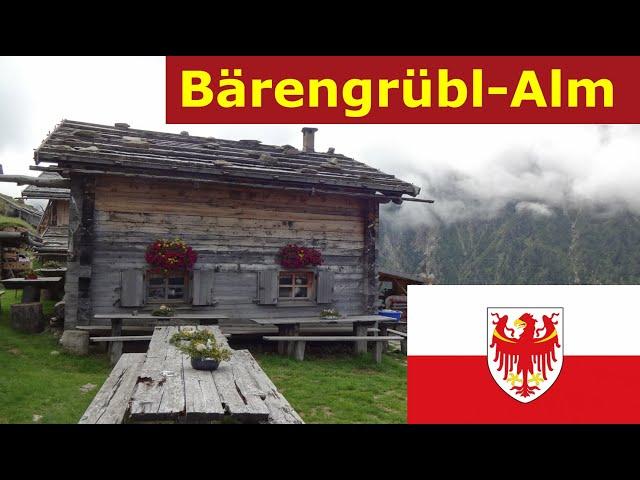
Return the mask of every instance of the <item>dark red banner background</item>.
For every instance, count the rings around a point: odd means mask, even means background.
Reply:
[[[384,57],[326,57],[322,56],[280,57],[221,56],[217,57],[166,57],[166,123],[216,123],[220,124],[299,123],[404,123],[408,124],[437,123],[640,123],[640,57]],[[206,107],[182,108],[182,70],[205,70],[213,77],[212,85],[214,92],[222,68],[241,70],[247,93],[247,106],[240,108],[222,108],[214,102]],[[320,94],[320,106],[316,108],[307,106],[308,97],[304,96],[305,106],[298,108],[284,108],[275,101],[273,91],[265,91],[262,107],[250,107],[251,79],[273,79],[274,85],[284,78],[293,78],[302,82],[306,90],[308,79],[332,78],[338,85],[338,108],[323,107],[324,94]],[[381,79],[404,79],[408,68],[418,69],[427,68],[431,82],[432,107],[409,108],[403,104],[401,90],[391,90],[388,108],[377,107],[378,96],[377,81]],[[584,106],[584,94],[580,95],[580,107],[567,107],[567,82],[568,78],[597,80],[605,78],[613,82],[613,108],[603,108],[601,91],[596,97],[598,106],[590,108]],[[344,115],[345,104],[341,102],[341,84],[352,78],[372,79],[372,109],[367,116],[353,118]],[[468,100],[459,108],[438,108],[438,69],[449,69],[449,78],[462,78],[468,86]],[[511,99],[523,70],[535,70],[549,107],[544,108],[536,107],[534,102],[526,101],[518,108],[510,107]],[[473,107],[471,101],[473,68],[483,70],[483,107]],[[562,69],[562,107],[551,107],[551,69]],[[508,95],[487,95],[488,86],[508,86]],[[416,79],[414,89],[420,84]]]

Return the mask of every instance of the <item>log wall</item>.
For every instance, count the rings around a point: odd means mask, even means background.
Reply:
[[[80,306],[78,291],[87,286],[87,279],[79,286],[79,271],[83,269],[86,278],[87,265],[80,265],[80,258],[69,263],[67,291],[67,326],[86,323],[90,314],[128,310],[119,306],[120,272],[125,269],[146,268],[144,254],[148,245],[156,239],[181,237],[199,253],[198,264],[215,268],[214,295],[217,305],[202,307],[184,306],[197,311],[211,310],[238,320],[263,317],[312,316],[327,306],[308,302],[302,306],[294,302],[280,301],[276,306],[256,304],[258,271],[275,267],[278,250],[289,242],[320,249],[325,259],[323,267],[333,271],[335,280],[334,303],[340,311],[347,314],[360,314],[371,311],[371,302],[375,300],[375,265],[375,233],[371,237],[371,222],[377,224],[377,203],[359,199],[327,195],[242,188],[230,188],[188,183],[153,182],[103,176],[95,180],[95,209],[92,220],[92,249],[89,286],[91,305]],[[87,188],[72,179],[71,224],[72,232],[81,222],[86,198],[76,198],[86,194]],[[78,233],[72,237],[71,251],[87,248],[87,232],[85,228],[83,237]]]

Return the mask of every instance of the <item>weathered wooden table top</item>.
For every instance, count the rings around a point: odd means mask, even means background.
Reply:
[[[384,321],[385,317],[377,315],[363,315],[359,316],[348,316],[335,319],[331,319],[316,317],[283,318],[275,319],[264,318],[256,319],[251,319],[251,321],[260,325],[282,325],[305,324],[327,324],[336,323],[340,324],[347,323],[366,323]]]
[[[286,404],[284,415],[292,415],[296,424],[302,421],[288,405],[247,350],[231,350],[232,354],[230,361],[222,361],[216,371],[200,371],[192,368],[188,358],[168,342],[174,333],[185,328],[205,329],[213,332],[219,345],[229,348],[227,340],[216,326],[197,326],[181,327],[155,327],[145,360],[139,372],[137,383],[130,398],[130,421],[210,422],[229,417],[237,421],[254,423],[272,421],[275,415],[283,416],[283,409],[274,409],[270,404],[274,398]]]
[[[22,288],[25,286],[45,286],[58,283],[62,280],[62,277],[40,277],[36,279],[14,278],[1,280],[4,286],[9,289],[17,289]]]
[[[228,319],[229,316],[210,313],[177,314],[170,316],[155,316],[148,313],[139,313],[135,315],[131,313],[119,313],[106,314],[98,314],[94,315],[94,319],[106,319],[115,320],[113,319],[133,320],[137,319],[144,320],[186,320],[219,319]]]

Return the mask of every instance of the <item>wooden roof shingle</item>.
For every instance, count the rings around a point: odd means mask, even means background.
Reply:
[[[228,181],[247,180],[260,184],[290,184],[308,187],[321,187],[326,190],[358,190],[395,196],[406,194],[414,197],[419,194],[420,188],[344,155],[335,153],[303,152],[289,145],[278,146],[266,145],[257,140],[242,140],[236,141],[134,129],[125,124],[109,126],[67,120],[63,120],[43,142],[35,152],[36,163],[44,162],[55,163],[67,170],[99,169],[111,171],[131,172],[142,175],[173,176],[177,173],[210,177],[218,177]],[[28,187],[26,191],[38,187]]]

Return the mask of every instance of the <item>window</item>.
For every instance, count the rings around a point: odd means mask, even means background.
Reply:
[[[147,276],[147,301],[150,303],[174,303],[185,302],[187,299],[188,274],[171,273],[166,275],[161,274],[149,273]]]
[[[308,299],[312,297],[313,281],[313,272],[280,272],[279,277],[279,293],[278,295],[280,299]]]

